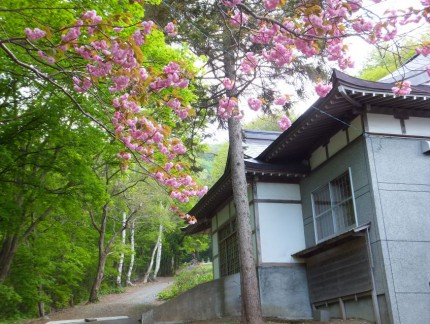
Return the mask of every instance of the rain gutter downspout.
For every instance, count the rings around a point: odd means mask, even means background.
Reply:
[[[366,228],[366,233],[365,238],[368,251],[370,270],[372,289],[371,293],[374,312],[375,319],[375,323],[378,324],[382,324],[381,320],[378,301],[377,296],[375,285],[374,270],[374,266],[373,255],[371,249],[370,240],[369,227]]]

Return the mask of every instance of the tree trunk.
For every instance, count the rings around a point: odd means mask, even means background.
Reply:
[[[160,268],[162,249],[162,235],[163,227],[164,226],[160,225],[159,235],[157,240],[158,244],[158,247],[156,257],[156,263],[153,278],[153,280],[156,280]]]
[[[253,255],[252,238],[252,232],[250,222],[250,216],[244,158],[242,143],[242,134],[240,121],[231,116],[228,120],[230,162],[233,194],[234,202],[236,207],[238,246],[239,252],[241,283],[241,322],[249,324],[259,324],[264,323],[262,316],[256,266]],[[231,50],[234,46],[230,32],[224,27],[223,34],[224,62],[224,70],[226,78],[232,80],[236,80],[236,58]],[[227,97],[237,97],[237,91],[235,88],[231,90],[227,90]]]
[[[143,283],[147,283],[150,276],[150,274],[152,271],[153,266],[154,262],[155,254],[159,247],[159,244],[161,241],[162,226],[160,223],[160,229],[157,241],[152,252],[151,259],[150,263],[144,277]]]
[[[96,278],[95,279],[90,292],[90,296],[88,302],[91,303],[95,303],[98,301],[99,293],[102,281],[103,281],[105,265],[106,264],[107,254],[103,251],[105,250],[101,250],[100,252],[99,250],[99,259]]]
[[[10,268],[18,246],[18,238],[17,234],[12,236],[7,236],[3,241],[2,248],[0,254],[0,283],[5,281],[9,273]]]
[[[253,255],[252,238],[252,232],[250,222],[250,216],[244,160],[242,142],[241,126],[239,121],[232,118],[230,118],[228,122],[230,146],[231,172],[234,201],[236,207],[237,221],[237,231],[239,247],[240,270],[241,280],[242,323],[257,324],[263,323],[256,267]]]
[[[147,283],[151,272],[153,267],[154,259],[155,254],[158,247],[158,242],[157,242],[154,247],[153,251],[152,252],[150,263],[144,277],[143,283]]]
[[[45,317],[45,315],[44,302],[38,302],[38,317],[41,318]]]
[[[94,303],[98,301],[99,292],[104,275],[104,271],[107,257],[109,251],[105,247],[105,238],[107,221],[108,207],[108,202],[102,207],[102,215],[100,227],[99,229],[96,225],[93,216],[92,217],[93,224],[99,233],[99,240],[98,244],[99,256],[97,271],[96,277],[94,281],[91,289],[89,298],[88,303]]]
[[[122,252],[120,256],[120,260],[118,266],[118,273],[116,281],[117,288],[121,286],[122,278],[122,273],[124,261],[124,252]],[[123,216],[122,227],[123,227],[122,234],[122,243],[123,247],[124,247],[126,240],[126,214],[127,213],[123,212]]]
[[[135,233],[135,221],[133,220],[131,225],[130,234],[131,252],[131,257],[129,266],[127,274],[126,283],[127,285],[134,286],[134,285],[131,281],[131,276],[134,264],[135,252],[134,231]]]

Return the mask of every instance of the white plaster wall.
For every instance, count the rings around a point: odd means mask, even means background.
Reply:
[[[273,199],[294,200],[300,200],[300,188],[298,184],[269,183],[259,182],[257,184],[257,195],[258,199]]]
[[[219,259],[218,257],[214,257],[213,260],[213,275],[214,279],[219,279],[220,277],[219,263]]]
[[[219,252],[218,247],[218,232],[217,232],[212,235],[212,254],[214,255],[218,255]]]
[[[368,128],[368,132],[388,134],[402,135],[400,120],[395,118],[391,115],[377,114],[369,113],[367,114]]]
[[[330,141],[328,145],[328,151],[329,157],[333,156],[334,154],[347,145],[347,139],[346,132],[342,130],[337,133],[332,137],[331,137]]]
[[[325,147],[321,146],[315,150],[312,154],[310,160],[311,169],[313,169],[320,165],[321,164],[327,159]]]
[[[406,133],[407,135],[424,136],[430,136],[430,118],[410,117],[409,119],[405,119],[405,123]]]
[[[212,218],[211,223],[212,227],[212,231],[216,231],[217,229],[217,219],[216,215]]]
[[[293,263],[298,262],[290,255],[305,248],[304,230],[302,214],[302,209],[300,204],[266,203],[259,203],[258,207],[260,230],[261,255],[263,263]]]
[[[227,204],[226,206],[217,213],[218,225],[219,227],[225,223],[226,223],[229,218],[229,205]]]
[[[350,124],[352,126],[348,128],[348,133],[350,142],[357,138],[358,137],[363,133],[363,128],[361,116],[357,116]]]

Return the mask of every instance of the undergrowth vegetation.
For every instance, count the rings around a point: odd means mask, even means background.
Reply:
[[[174,279],[173,285],[157,295],[160,300],[167,300],[171,299],[192,288],[202,283],[207,282],[213,280],[212,263],[201,263],[196,265],[186,265],[181,268],[176,275]]]

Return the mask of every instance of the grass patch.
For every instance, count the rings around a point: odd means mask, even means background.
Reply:
[[[125,292],[125,288],[123,287],[105,287],[100,290],[100,294],[101,296],[103,295],[116,294],[120,294]]]
[[[173,285],[157,295],[160,300],[167,300],[171,299],[188,290],[202,283],[207,282],[213,280],[212,263],[207,263],[189,266],[191,265],[186,265],[180,269],[174,278]]]

